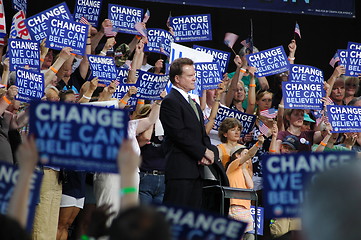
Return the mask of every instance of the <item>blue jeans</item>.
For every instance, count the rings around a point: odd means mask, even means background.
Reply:
[[[165,182],[164,184],[165,179],[164,175],[158,175],[148,174],[140,171],[139,198],[141,204],[158,203],[162,203],[165,190]]]

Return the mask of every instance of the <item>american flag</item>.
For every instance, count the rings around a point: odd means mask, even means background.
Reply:
[[[260,111],[260,115],[263,116],[267,117],[268,118],[275,118],[277,115],[278,111],[274,108],[269,108],[271,109],[265,109],[267,110]]]
[[[170,27],[170,22],[172,15],[171,17],[171,12],[170,12],[168,17],[167,20],[166,25],[169,29]]]
[[[329,63],[334,69],[336,63],[340,61],[340,59],[337,52],[336,52],[332,58],[331,59]]]
[[[229,48],[233,48],[234,43],[236,42],[239,36],[233,33],[229,33],[229,32],[225,34],[224,42],[226,46],[227,45]]]
[[[263,135],[267,136],[270,129],[260,120],[259,121],[259,129],[262,133]]]
[[[137,22],[134,26],[135,28],[142,36],[147,37],[147,30],[146,30],[141,22]]]
[[[298,34],[299,38],[301,38],[300,28],[297,22],[296,23],[294,32],[297,34]]]
[[[89,21],[84,17],[82,16],[79,20],[79,22],[84,24],[89,25]]]
[[[117,33],[117,31],[114,31],[113,27],[104,27],[104,33],[106,36],[107,37],[115,37]]]
[[[145,14],[143,19],[143,23],[147,23],[147,21],[148,21],[150,17],[150,12],[148,8]]]
[[[246,38],[245,40],[241,41],[241,44],[245,47],[251,52],[249,53],[253,53],[253,41],[251,37]]]

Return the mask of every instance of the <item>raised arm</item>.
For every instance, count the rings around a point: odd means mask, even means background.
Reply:
[[[128,91],[123,97],[120,101],[119,99],[119,108],[124,109],[132,95],[137,93],[137,88],[135,86],[131,86],[128,90]]]
[[[256,103],[256,88],[255,77],[254,75],[256,71],[256,68],[254,67],[248,67],[248,70],[251,77],[249,86],[248,97],[247,99],[248,103],[246,111],[246,113],[251,114],[255,113],[254,112],[255,107]]]
[[[205,127],[205,128],[207,135],[208,135],[213,127],[217,114],[220,103],[220,100],[222,95],[225,90],[225,87],[223,82],[218,85],[218,88],[215,95],[216,97],[212,107],[210,115],[208,118],[209,121],[207,123]]]
[[[295,53],[297,48],[296,40],[292,39],[290,44],[288,45],[289,53],[288,59],[290,63],[290,64],[294,64],[295,57]]]
[[[9,87],[9,88],[6,92],[4,96],[0,98],[0,115],[2,115],[10,104],[11,104],[11,102],[18,93],[18,88],[14,85],[13,85]]]
[[[234,75],[232,78],[230,85],[226,94],[225,101],[225,105],[229,107],[231,105],[234,95],[233,89],[236,89],[237,87],[238,82],[243,76],[246,71],[244,67],[246,67],[243,63],[239,55],[236,55],[234,59],[234,61],[237,67]]]
[[[78,101],[78,103],[86,103],[90,101],[93,94],[97,87],[98,83],[98,77],[94,77],[88,84],[88,86],[87,90],[81,97]],[[85,82],[84,84],[86,84]]]
[[[330,86],[330,89],[332,89],[334,84],[335,80],[343,74],[345,74],[345,67],[341,65],[340,65],[336,67],[333,72],[331,76],[327,81],[327,82]],[[329,97],[331,93],[331,91],[330,91],[326,94],[328,94],[327,97]]]
[[[45,86],[49,85],[53,78],[66,61],[72,56],[71,54],[72,48],[68,47],[66,47],[61,50],[61,51],[58,58],[57,59],[49,69],[45,72],[44,76],[45,82]]]
[[[131,66],[131,68],[129,72],[128,77],[127,83],[136,83],[137,79],[136,75],[136,71],[141,68],[142,63],[144,56],[144,45],[145,41],[142,39],[141,39],[136,46],[135,52]]]

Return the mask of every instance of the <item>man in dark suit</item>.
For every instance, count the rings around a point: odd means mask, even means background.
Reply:
[[[198,104],[191,99],[188,92],[195,89],[195,71],[192,59],[185,58],[179,58],[172,62],[169,74],[173,87],[169,94],[165,97],[162,103],[160,113],[160,119],[164,129],[165,137],[166,161],[165,176],[166,188],[163,202],[179,205],[200,208],[202,203],[202,192],[204,171],[204,167],[213,164],[215,156],[218,156],[217,149],[211,145],[210,140],[205,131],[202,112]]]

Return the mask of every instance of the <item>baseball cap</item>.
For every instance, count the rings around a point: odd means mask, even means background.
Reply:
[[[315,121],[314,120],[310,118],[309,114],[305,113],[304,114],[304,121],[306,121],[314,123]]]
[[[282,144],[284,144],[290,146],[292,149],[297,150],[298,150],[298,149],[300,142],[298,138],[296,136],[292,135],[289,135],[287,136],[283,139]]]
[[[243,149],[247,149],[246,146],[242,145],[239,145],[235,146],[235,147],[231,149],[230,153],[230,157],[231,156],[237,152],[242,149],[243,151]]]

